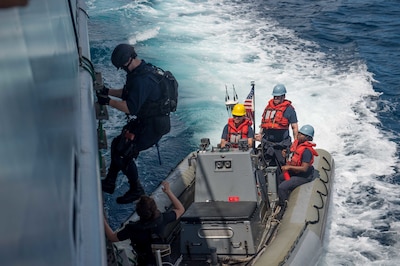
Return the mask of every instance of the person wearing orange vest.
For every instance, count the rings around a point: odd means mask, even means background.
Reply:
[[[297,117],[296,112],[290,101],[285,98],[287,92],[286,87],[282,84],[277,84],[273,89],[272,95],[274,99],[270,99],[263,113],[260,128],[260,133],[256,134],[255,138],[257,141],[261,141],[264,146],[266,155],[270,158],[274,158],[275,160],[272,165],[280,165],[285,163],[285,159],[282,155],[282,150],[289,149],[290,145],[292,144],[289,132],[289,126],[292,128],[293,138],[297,139],[298,130]]]
[[[249,147],[252,147],[254,135],[254,131],[251,126],[252,124],[250,120],[245,116],[246,114],[245,106],[242,104],[236,104],[232,110],[232,118],[229,118],[228,122],[225,126],[221,138],[220,147],[223,148],[229,144],[232,148],[237,148],[240,139],[247,139]]]
[[[305,183],[312,181],[314,176],[314,169],[313,165],[314,157],[319,155],[314,148],[316,144],[312,142],[314,135],[314,128],[310,125],[304,125],[299,130],[297,138],[292,145],[290,149],[291,157],[286,164],[281,167],[282,173],[278,177],[278,181],[282,182],[278,186],[279,205],[284,206],[286,201],[289,197],[290,193],[297,187]]]

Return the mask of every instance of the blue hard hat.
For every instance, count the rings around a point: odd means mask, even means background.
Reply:
[[[273,89],[272,95],[275,96],[280,96],[285,95],[287,91],[286,92],[286,87],[282,84],[277,84]]]
[[[299,133],[303,134],[304,135],[309,136],[313,138],[314,136],[314,128],[310,125],[305,125],[300,128]]]

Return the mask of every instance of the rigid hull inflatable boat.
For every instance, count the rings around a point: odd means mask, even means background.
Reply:
[[[222,149],[209,147],[209,139],[202,139],[199,150],[191,153],[172,171],[166,179],[171,184],[171,189],[184,204],[186,211],[179,221],[169,225],[164,236],[169,245],[155,247],[154,251],[160,265],[165,261],[164,255],[169,255],[170,262],[166,264],[185,265],[311,265],[316,264],[321,252],[334,173],[334,160],[328,152],[317,148],[318,156],[314,159],[315,176],[312,181],[298,187],[292,192],[284,211],[278,204],[276,166],[270,166],[262,158],[262,152],[242,145],[235,149]],[[115,244],[115,253],[120,265],[130,265],[129,261],[134,260],[129,240]],[[160,186],[152,194],[160,210],[169,210],[172,205]],[[126,223],[139,219],[135,212]]]

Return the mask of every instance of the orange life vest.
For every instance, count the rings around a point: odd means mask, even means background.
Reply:
[[[248,138],[249,125],[250,126],[251,126],[251,122],[247,117],[237,128],[235,125],[233,118],[229,118],[228,123],[228,130],[227,141],[228,141],[234,146],[232,147],[237,147],[238,144],[240,139]]]
[[[302,156],[305,150],[308,149],[310,150],[313,156],[312,157],[310,163],[311,166],[314,160],[314,156],[318,156],[318,154],[313,147],[317,145],[316,144],[309,141],[306,141],[300,144],[298,144],[298,140],[296,139],[293,143],[290,149],[290,150],[293,154],[288,164],[295,166],[301,166],[302,162]]]
[[[285,110],[290,106],[291,106],[291,101],[285,99],[283,102],[277,105],[274,105],[273,100],[274,99],[271,99],[266,107],[262,116],[261,127],[265,129],[288,129],[289,127],[289,120],[283,116]]]

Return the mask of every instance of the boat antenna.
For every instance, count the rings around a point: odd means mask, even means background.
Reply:
[[[227,85],[225,85],[226,92],[225,97],[225,103],[229,102],[230,100],[229,93],[228,95]],[[229,116],[229,109],[227,103],[226,105],[226,109],[228,113]]]
[[[237,102],[238,100],[238,96],[236,92],[235,87],[236,86],[232,85],[233,89],[233,100]]]
[[[225,100],[226,109],[228,113],[228,116],[231,116],[232,109],[238,102],[238,98],[234,85],[233,86],[233,100],[230,100],[230,98],[227,87],[225,84],[226,91]]]

